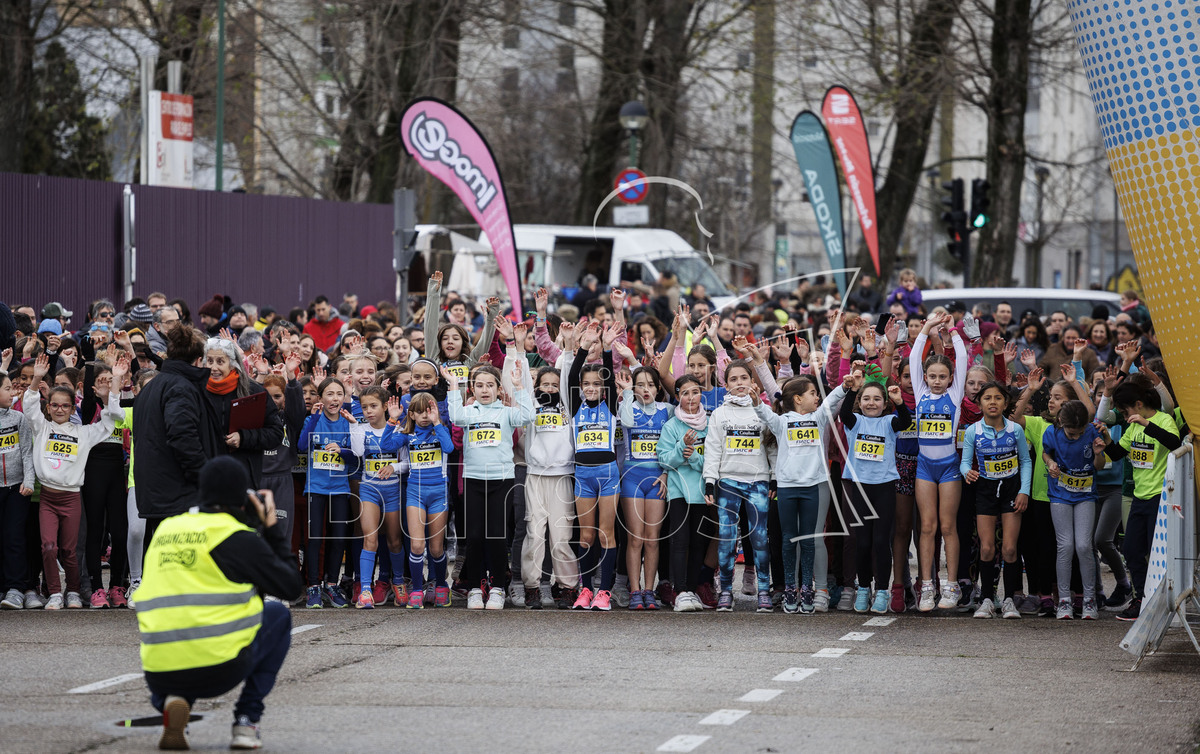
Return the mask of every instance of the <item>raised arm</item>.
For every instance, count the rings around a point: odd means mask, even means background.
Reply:
[[[440,351],[437,337],[440,321],[442,271],[436,271],[429,279],[423,326],[425,337],[425,356],[436,363],[439,363]]]
[[[486,303],[485,327],[482,335],[469,354],[466,362],[468,366],[474,366],[490,350],[495,334],[495,326],[494,321],[499,311],[500,303],[498,297],[489,297]],[[515,306],[519,310],[520,302],[516,302]]]

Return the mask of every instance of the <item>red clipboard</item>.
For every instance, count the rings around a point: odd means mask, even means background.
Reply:
[[[253,430],[262,428],[265,420],[267,393],[264,391],[233,399],[231,406],[228,432],[231,433],[242,430]]]

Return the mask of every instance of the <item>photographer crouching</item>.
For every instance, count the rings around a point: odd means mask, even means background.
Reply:
[[[163,731],[158,748],[172,750],[189,749],[186,728],[194,700],[219,696],[246,682],[234,707],[231,749],[256,749],[262,747],[259,726],[266,696],[270,692],[290,646],[291,617],[287,605],[261,599],[264,593],[289,600],[300,597],[304,584],[277,521],[272,493],[246,489],[251,481],[243,463],[225,455],[208,461],[198,474],[199,507],[161,521],[147,549],[143,579],[137,595],[137,613],[141,642],[141,659],[153,706],[163,713]]]

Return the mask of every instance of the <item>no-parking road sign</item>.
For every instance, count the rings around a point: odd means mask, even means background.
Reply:
[[[614,182],[614,188],[618,190],[618,199],[627,204],[637,204],[643,201],[646,197],[648,189],[648,184],[642,183],[635,185],[627,185],[646,178],[646,174],[637,168],[626,168],[619,173]]]

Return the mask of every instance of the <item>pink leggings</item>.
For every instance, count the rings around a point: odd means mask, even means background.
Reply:
[[[76,553],[82,512],[81,493],[61,491],[43,486],[41,490],[39,514],[43,567],[50,594],[61,593],[62,587],[59,576],[58,562],[60,555],[66,576],[67,592],[80,592],[80,571]]]

